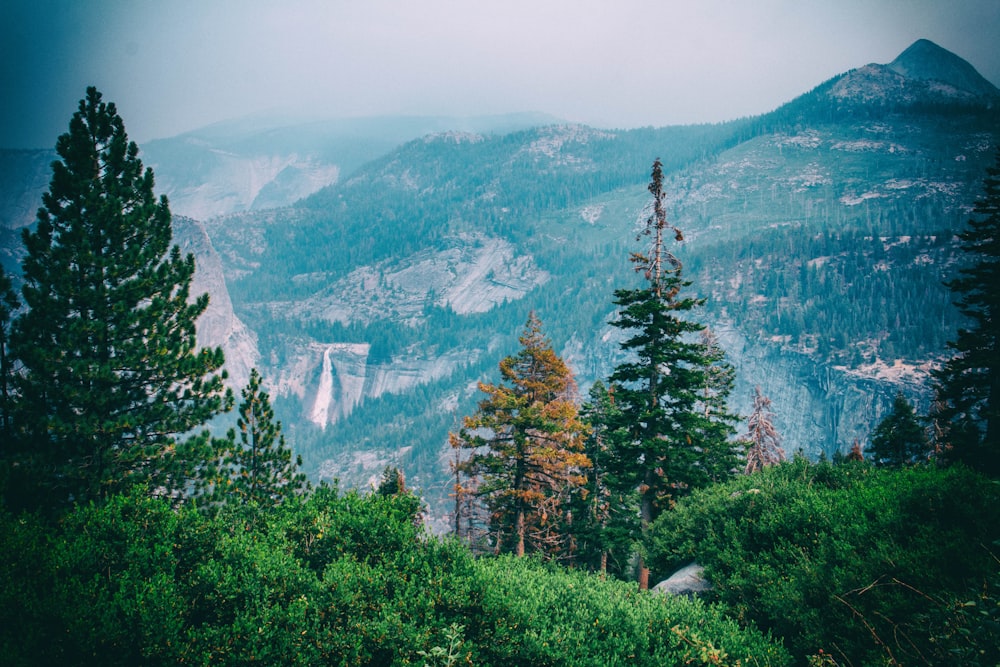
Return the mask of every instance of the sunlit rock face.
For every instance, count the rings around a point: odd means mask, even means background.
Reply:
[[[534,288],[548,281],[550,274],[538,268],[532,256],[518,252],[512,244],[502,239],[481,234],[462,234],[447,240],[447,247],[428,249],[409,256],[355,269],[347,276],[317,291],[307,298],[293,302],[275,302],[267,305],[275,316],[348,323],[355,322],[367,323],[388,317],[400,321],[414,323],[421,319],[423,310],[429,306],[446,307],[460,315],[486,312],[503,303],[521,299]],[[304,282],[323,282],[323,275],[303,275],[292,278]]]
[[[173,219],[174,243],[180,247],[183,254],[192,253],[195,257],[195,273],[190,292],[193,298],[205,293],[209,293],[209,305],[196,324],[198,346],[204,348],[222,347],[225,357],[229,385],[236,388],[245,386],[249,379],[251,369],[258,365],[259,355],[256,335],[236,316],[223,274],[221,262],[201,224],[192,219],[175,215]]]

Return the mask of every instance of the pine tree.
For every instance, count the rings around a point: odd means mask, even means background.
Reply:
[[[865,461],[862,445],[858,439],[855,439],[850,450],[846,456],[844,457],[846,461],[857,462],[861,462]]]
[[[736,467],[736,452],[729,440],[735,419],[725,407],[732,379],[724,370],[721,352],[695,336],[705,328],[686,316],[704,301],[680,294],[691,284],[682,278],[682,262],[665,248],[665,235],[671,231],[676,241],[684,240],[680,230],[665,220],[662,164],[657,159],[653,166],[649,190],[653,197],[653,213],[647,220],[642,235],[653,237],[648,252],[632,254],[631,259],[648,283],[640,289],[616,289],[614,303],[619,307],[618,318],[612,325],[632,334],[620,345],[630,358],[617,366],[610,377],[619,410],[616,426],[626,435],[616,443],[615,462],[620,481],[639,490],[640,529],[644,531],[677,498],[730,474]],[[640,583],[645,585],[645,572],[640,564]]]
[[[500,361],[499,368],[504,383],[497,385],[480,383],[479,388],[487,397],[479,403],[476,414],[464,419],[463,428],[451,437],[452,446],[470,450],[470,456],[458,464],[461,471],[477,479],[476,494],[490,510],[489,529],[496,551],[514,553],[519,556],[532,552],[542,553],[554,558],[567,558],[571,549],[567,510],[573,489],[583,483],[583,470],[590,464],[582,450],[585,430],[574,402],[576,385],[573,374],[542,333],[540,322],[532,311],[520,339],[521,351]]]
[[[13,406],[13,371],[11,359],[8,353],[10,330],[13,316],[19,307],[20,303],[13,289],[11,280],[0,265],[0,439],[5,444],[0,447],[0,458],[4,458],[8,453],[7,449],[11,446],[14,436],[12,425],[11,414]]]
[[[188,299],[195,266],[193,256],[182,257],[178,246],[171,247],[171,216],[166,198],[155,199],[153,173],[141,165],[136,144],[129,141],[114,104],[103,102],[101,94],[91,86],[55,147],[59,156],[34,231],[24,230],[23,297],[27,310],[15,320],[11,334],[11,352],[21,366],[17,379],[18,402],[15,417],[22,464],[43,474],[39,497],[58,503],[102,498],[141,481],[157,492],[180,493],[204,462],[206,451],[195,451],[182,436],[231,406],[231,394],[223,388],[222,350],[196,349],[195,322],[208,305],[208,295]]]
[[[983,194],[974,205],[974,216],[960,235],[962,249],[971,260],[971,265],[961,270],[960,277],[946,284],[957,294],[956,306],[971,320],[971,327],[960,329],[956,340],[948,343],[954,354],[934,376],[937,397],[935,411],[931,416],[942,433],[947,433],[947,442],[935,444],[952,459],[961,461],[992,476],[1000,475],[1000,149],[995,165],[987,169]]]
[[[902,393],[897,393],[893,403],[892,411],[878,424],[871,437],[874,464],[888,466],[899,466],[916,462],[928,455],[929,446],[926,434],[917,417],[912,406]]]
[[[574,506],[574,532],[578,546],[577,564],[602,572],[624,573],[631,553],[636,511],[635,493],[617,481],[612,467],[615,438],[620,436],[610,425],[615,422],[616,409],[614,392],[598,379],[588,393],[589,400],[581,407],[581,415],[588,427],[588,433],[585,439],[584,452],[592,465],[585,471],[586,481],[579,489]]]
[[[380,481],[376,489],[376,493],[383,496],[393,496],[408,493],[405,480],[405,476],[402,470],[394,466],[387,466],[383,471]]]
[[[248,384],[241,392],[242,400],[238,408],[237,428],[228,434],[229,446],[224,458],[222,469],[226,476],[220,489],[224,494],[221,498],[227,500],[234,497],[240,504],[254,503],[261,507],[271,507],[308,490],[305,474],[299,471],[302,464],[301,457],[292,458],[292,450],[286,446],[280,423],[275,421],[268,393],[261,389],[261,375],[253,368]]]
[[[762,394],[760,387],[756,386],[754,391],[753,404],[753,409],[748,420],[748,430],[744,437],[747,443],[745,474],[751,474],[762,469],[767,466],[776,464],[786,459],[785,453],[781,445],[781,438],[773,422],[774,414],[771,410],[771,399]]]

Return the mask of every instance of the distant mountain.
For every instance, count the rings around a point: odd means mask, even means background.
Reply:
[[[201,223],[210,243],[185,232],[205,269],[213,302],[232,303],[214,319],[215,339],[235,344],[234,363],[259,365],[291,443],[305,458],[310,475],[365,486],[390,462],[400,466],[427,498],[439,523],[447,510],[449,488],[447,431],[476,406],[476,380],[497,381],[497,362],[517,349],[516,336],[531,309],[577,374],[582,393],[620,360],[611,291],[638,280],[627,260],[649,205],[648,174],[655,157],[664,160],[669,217],[688,239],[677,247],[694,295],[708,299],[700,316],[718,335],[738,375],[733,408],[746,413],[754,384],[772,399],[787,451],[830,457],[867,438],[901,389],[923,409],[929,398],[926,380],[961,320],[943,283],[963,262],[954,234],[965,225],[1000,136],[996,89],[957,56],[921,39],[890,64],[866,66],[841,74],[764,116],[719,124],[615,131],[555,123],[501,131],[444,123],[415,136],[419,123],[396,128],[386,119],[348,126],[282,126],[263,132],[251,125],[221,125],[143,148],[175,210],[226,211]],[[328,185],[310,176],[330,168]]]
[[[143,146],[143,160],[156,172],[158,189],[169,197],[173,212],[202,220],[219,215],[286,206],[338,181],[342,175],[410,140],[430,133],[457,130],[491,133],[504,133],[554,121],[552,117],[536,114],[510,114],[464,118],[430,117],[394,117],[318,120],[306,121],[277,117],[255,116],[218,123],[171,138],[153,141]]]

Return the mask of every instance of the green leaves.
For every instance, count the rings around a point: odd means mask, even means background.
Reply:
[[[941,469],[923,466],[900,469],[876,468],[865,463],[811,464],[800,458],[696,492],[659,518],[648,535],[649,562],[662,577],[693,558],[703,565],[714,586],[714,598],[731,616],[750,622],[782,639],[796,657],[837,649],[836,660],[849,664],[872,664],[892,653],[903,664],[917,664],[934,649],[926,625],[927,610],[941,610],[940,601],[984,587],[1000,571],[987,546],[1000,536],[999,499],[996,486],[964,467]]]

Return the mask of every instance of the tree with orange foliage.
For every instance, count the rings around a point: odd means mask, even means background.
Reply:
[[[550,341],[542,334],[540,321],[532,311],[520,339],[521,351],[499,362],[503,384],[480,383],[479,388],[487,397],[480,402],[475,414],[464,419],[462,429],[450,435],[451,446],[470,452],[456,464],[461,472],[474,479],[476,496],[488,509],[490,538],[496,552],[511,552],[519,556],[534,552],[558,559],[571,556],[569,500],[573,489],[584,483],[583,471],[590,464],[583,450],[586,427],[580,419],[575,401],[576,383],[571,370],[553,350]]]

